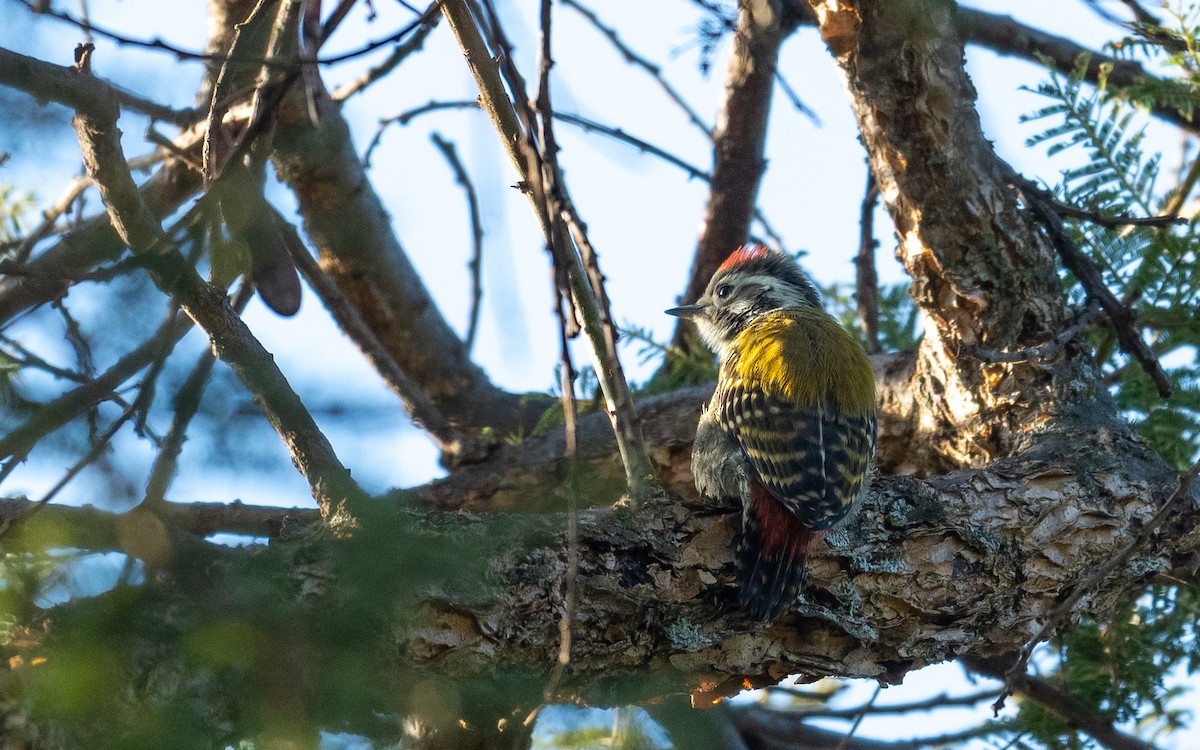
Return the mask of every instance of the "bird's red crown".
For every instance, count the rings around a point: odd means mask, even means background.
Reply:
[[[770,255],[770,251],[766,246],[758,244],[748,244],[742,246],[729,255],[723,262],[718,269],[718,271],[726,271],[740,266],[754,260],[765,259]]]

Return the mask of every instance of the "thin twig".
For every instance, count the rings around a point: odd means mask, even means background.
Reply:
[[[1200,461],[1196,461],[1190,469],[1179,476],[1177,488],[1156,513],[1141,529],[1135,538],[1115,555],[1097,566],[1090,568],[1091,572],[1075,585],[1068,596],[1048,612],[1040,629],[1022,648],[1013,664],[1004,674],[1005,686],[992,708],[997,713],[1002,709],[1006,698],[1014,692],[1014,681],[1025,674],[1028,662],[1033,650],[1053,632],[1074,610],[1077,604],[1118,567],[1125,564],[1135,553],[1143,548],[1162,524],[1175,513],[1184,502],[1191,500],[1190,491],[1200,471]]]
[[[824,124],[816,112],[803,103],[798,94],[783,75],[776,70],[775,77],[775,82],[796,110],[801,114],[806,117],[815,125],[819,127]]]
[[[198,410],[216,359],[210,347],[205,347],[189,374],[176,393],[173,402],[174,412],[171,424],[160,445],[151,469],[142,505],[162,508],[165,502],[165,494],[175,474],[179,455],[182,450],[188,427]],[[253,284],[244,283],[230,301],[231,308],[240,315],[253,295]]]
[[[1099,715],[1095,709],[1082,703],[1063,685],[1058,685],[1050,680],[1023,673],[1015,675],[1011,685],[1015,692],[1027,700],[1035,702],[1060,718],[1070,727],[1086,733],[1101,746],[1114,750],[1155,750],[1155,745],[1119,730],[1112,718]],[[968,654],[961,661],[972,672],[1007,681],[1006,668],[1012,656],[983,657]]]
[[[337,5],[320,27],[315,46],[318,49],[328,41],[347,15],[357,0],[339,0]]]
[[[585,17],[613,46],[629,63],[644,70],[655,80],[668,96],[684,113],[688,120],[710,140],[713,138],[713,128],[703,120],[678,91],[667,82],[660,67],[632,50],[620,37],[615,28],[605,25],[594,11],[575,0],[562,0],[565,6],[572,8]]]
[[[13,257],[17,263],[23,263],[28,260],[36,244],[55,229],[55,225],[59,217],[67,213],[82,193],[93,184],[90,178],[83,176],[72,178],[58,202],[43,212],[43,222],[22,240]]]
[[[959,696],[952,696],[945,693],[921,700],[904,703],[879,706],[867,702],[851,708],[837,709],[822,706],[813,708],[803,707],[788,710],[807,718],[853,719],[866,711],[874,715],[890,715],[932,710],[947,707],[973,706],[993,697],[995,693],[993,688]],[[812,696],[789,687],[771,686],[765,689],[772,694],[777,693],[810,700]]]
[[[10,464],[0,474],[0,480],[18,463],[23,460],[44,436],[61,427],[85,410],[107,398],[123,383],[150,363],[162,348],[173,345],[192,328],[191,320],[178,317],[165,323],[144,343],[118,360],[114,365],[95,378],[43,405],[25,422],[0,439],[0,459],[10,458]]]
[[[117,234],[143,263],[158,287],[179,304],[207,333],[217,353],[251,392],[270,424],[283,441],[331,527],[343,527],[354,522],[354,508],[366,499],[366,493],[357,485],[270,354],[230,308],[224,294],[205,282],[179,253],[166,250],[171,238],[146,204],[129,172],[116,122],[121,110],[108,88],[98,79],[34,59],[0,50],[0,63],[7,57],[21,59],[24,66],[55,83],[54,98],[72,106],[76,112],[73,122],[88,173],[96,183]],[[252,120],[239,146],[248,148],[258,134]],[[206,201],[202,197],[185,216],[194,219]],[[282,101],[284,85],[277,97]],[[298,74],[289,71],[287,79]]]
[[[94,359],[90,345],[83,333],[79,324],[67,308],[63,300],[59,299],[52,303],[52,307],[58,311],[64,322],[65,330],[65,337],[75,354],[80,371],[92,378],[95,374]]]
[[[854,718],[853,722],[842,739],[837,746],[836,750],[845,750],[854,736],[866,715],[871,711],[882,690],[882,684],[877,684],[874,693],[865,706],[864,705]]]
[[[131,404],[112,422],[107,430],[92,440],[90,448],[82,457],[69,467],[62,477],[48,490],[44,496],[27,507],[22,514],[11,519],[4,519],[0,524],[0,538],[2,538],[52,501],[55,496],[76,476],[85,468],[96,460],[118,431],[133,415],[136,408],[136,404]]]
[[[565,301],[572,293],[571,289],[559,284],[560,274],[556,274],[555,294],[560,336],[560,369],[565,436],[564,458],[568,461],[567,494],[567,564],[564,579],[564,601],[563,614],[559,622],[559,647],[556,663],[543,693],[543,703],[551,703],[570,662],[576,600],[576,581],[579,561],[577,497],[578,491],[577,408],[574,391],[575,373],[569,350],[569,333],[572,327],[567,320]],[[540,13],[541,43],[539,58],[539,88],[537,100],[543,128],[542,157],[551,190],[557,177],[552,159],[555,147],[552,131],[546,129],[550,121],[549,75],[553,62],[551,55],[551,0],[541,0]],[[551,212],[553,206],[547,205],[547,210]],[[548,191],[547,200],[552,200]]]
[[[1075,243],[1063,226],[1062,220],[1051,205],[1045,202],[1036,191],[1026,189],[1030,182],[1019,175],[1008,164],[1000,163],[1009,181],[1022,195],[1025,203],[1048,231],[1049,238],[1066,267],[1074,274],[1090,297],[1098,302],[1109,320],[1122,350],[1137,361],[1155,384],[1162,398],[1168,398],[1174,389],[1154,353],[1142,338],[1134,311],[1118,299],[1108,288],[1094,262]]]
[[[1140,298],[1150,280],[1159,267],[1158,261],[1167,244],[1162,242],[1149,243],[1149,249],[1129,281],[1123,300],[1126,305],[1131,305]],[[1179,216],[1189,196],[1200,179],[1200,155],[1191,164],[1164,206],[1164,214],[1171,216]],[[1164,228],[1160,232],[1164,233],[1168,230]]]
[[[568,195],[554,160],[555,149],[548,84],[539,90],[537,111],[530,106],[523,79],[512,61],[511,47],[500,28],[494,12],[486,14],[499,58],[497,65],[465,0],[446,0],[442,9],[480,88],[480,105],[488,114],[512,162],[523,179],[522,184],[559,269],[566,269],[573,302],[589,343],[626,473],[631,504],[648,494],[653,472],[638,425],[636,411],[615,352],[615,330],[604,322],[597,298],[604,293],[592,288],[578,251],[572,246],[562,218],[562,200]],[[544,47],[542,78],[547,79],[551,58]],[[513,101],[523,104],[515,110]]]
[[[467,331],[464,342],[465,350],[469,353],[472,349],[476,334],[482,296],[481,264],[484,232],[479,205],[474,186],[457,154],[454,144],[444,139],[436,132],[431,134],[431,140],[443,155],[454,174],[456,181],[462,188],[464,192],[471,224],[472,244],[472,255],[468,265],[471,276],[471,300],[469,310]]]
[[[1078,316],[1073,324],[1046,342],[1030,348],[1012,351],[998,351],[964,343],[959,344],[960,351],[979,360],[994,363],[1015,363],[1046,359],[1082,332],[1100,310],[1098,304],[1093,300]]]
[[[330,97],[333,101],[344,101],[350,97],[361,92],[390,73],[412,54],[422,49],[425,41],[436,26],[441,17],[440,12],[436,12],[438,4],[434,3],[418,29],[409,37],[397,45],[385,60],[369,69],[350,83],[337,87],[331,92]]]
[[[56,366],[29,350],[19,342],[0,334],[0,343],[13,350],[4,352],[4,357],[14,364],[20,367],[27,367],[43,371],[58,378],[78,383],[85,383],[90,381],[93,376],[86,375],[80,372]]]
[[[1043,188],[1036,183],[1017,174],[1014,180],[1026,195],[1034,195],[1061,217],[1086,221],[1107,228],[1115,228],[1131,226],[1166,227],[1186,224],[1187,220],[1178,216],[1176,211],[1169,210],[1162,215],[1145,217],[1119,216],[1111,216],[1084,209],[1062,202],[1051,192]]]
[[[874,215],[879,195],[878,185],[868,164],[866,187],[860,210],[860,237],[858,253],[855,259],[856,277],[855,294],[859,323],[865,338],[865,348],[868,354],[876,354],[882,351],[879,335],[878,281],[875,256],[878,245],[874,232]]]
[[[656,145],[635,136],[618,127],[613,127],[573,113],[554,111],[553,118],[580,128],[587,132],[599,134],[633,147],[646,154],[660,159],[684,172],[689,178],[698,179],[710,184],[712,180],[711,173]],[[446,110],[476,109],[480,106],[478,100],[459,100],[441,101],[433,100],[420,106],[391,117],[382,119],[363,155],[364,164],[370,165],[371,153],[378,147],[385,129],[392,124],[406,125],[417,117],[434,112]],[[761,226],[768,242],[762,242],[782,250],[784,246],[782,238],[759,208],[755,207],[753,217]]]
[[[147,40],[134,38],[84,21],[67,12],[55,10],[51,8],[39,9],[29,0],[18,0],[31,12],[53,18],[112,41],[123,46],[131,46],[162,51],[173,55],[180,60],[215,62],[233,62],[259,64],[277,68],[292,69],[305,64],[332,65],[362,56],[388,45],[398,42],[416,29],[423,23],[420,19],[408,24],[389,36],[369,42],[351,51],[327,57],[301,57],[278,59],[270,57],[238,56],[196,52],[166,42],[159,38]]]

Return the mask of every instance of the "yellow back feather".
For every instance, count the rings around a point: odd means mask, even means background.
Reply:
[[[856,340],[833,318],[822,310],[806,308],[790,308],[770,312],[748,325],[738,336],[724,367],[730,375],[803,407],[833,401],[848,416],[872,414],[876,411],[874,375],[867,356]]]

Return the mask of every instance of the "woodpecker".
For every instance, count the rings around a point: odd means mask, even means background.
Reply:
[[[801,588],[807,554],[812,544],[845,516],[864,489],[877,442],[874,374],[862,346],[822,307],[817,290],[791,257],[759,245],[746,245],[733,252],[719,267],[699,300],[665,312],[693,321],[705,343],[717,353],[720,363],[718,384],[699,421],[691,462],[698,492],[715,499],[740,500],[743,526],[736,553],[740,603],[758,620],[774,620],[790,608]]]

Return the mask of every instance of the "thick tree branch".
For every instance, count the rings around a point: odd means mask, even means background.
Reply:
[[[1008,350],[1025,349],[1054,338],[1067,324],[1067,307],[1056,273],[1056,252],[1047,238],[1024,216],[1002,166],[982,132],[975,106],[975,92],[964,70],[962,46],[954,24],[954,4],[947,2],[849,0],[827,3],[812,1],[822,36],[843,71],[869,160],[900,238],[899,256],[913,279],[912,294],[929,319],[915,370],[922,392],[918,422],[941,440],[944,449],[940,467],[983,463],[1028,445],[1033,429],[1046,429],[1060,415],[1104,394],[1079,389],[1094,378],[1090,356],[1078,340],[1059,349],[1054,361],[979,364],[956,356],[962,345]],[[1099,403],[1094,412],[1111,415],[1110,407]]]
[[[1090,59],[1084,78],[1093,84],[1099,83],[1102,69],[1107,68],[1107,82],[1119,88],[1154,79],[1137,61],[1115,58],[1084,47],[1071,40],[1022,24],[1009,16],[959,7],[956,22],[964,41],[990,49],[998,54],[1021,57],[1037,64],[1047,60],[1053,68],[1064,75],[1073,73],[1080,57],[1087,54]],[[1200,133],[1200,124],[1187,119],[1172,107],[1156,106],[1151,110],[1155,116],[1192,133]]]
[[[557,699],[612,705],[691,691],[694,702],[711,701],[749,686],[769,685],[791,674],[860,676],[896,683],[910,670],[970,653],[984,657],[1011,654],[1088,571],[1127,547],[1174,486],[1175,473],[1129,433],[1081,423],[1076,431],[1048,434],[1030,451],[983,468],[928,480],[880,477],[858,511],[831,535],[811,560],[809,585],[792,613],[768,627],[752,621],[737,607],[733,579],[733,544],[738,509],[689,496],[673,503],[649,503],[638,511],[604,508],[581,512],[578,530],[578,593],[570,668],[559,687]],[[399,550],[415,529],[477,548],[478,560],[463,558],[455,570],[439,570],[415,594],[409,585],[397,603],[382,608],[417,621],[385,632],[403,634],[379,670],[419,669],[479,687],[482,675],[494,675],[507,707],[537,705],[559,642],[559,614],[569,552],[561,514],[448,514],[426,511],[402,513],[389,525],[371,525],[372,551]],[[1154,538],[1080,603],[1098,620],[1109,615],[1127,592],[1200,552],[1200,513],[1175,513]],[[563,474],[552,461],[539,469],[540,483],[518,488],[494,486],[491,476],[455,477],[457,497],[513,493],[512,504],[524,508],[561,503],[552,495]],[[367,596],[379,607],[377,587],[357,588],[356,565],[379,566],[371,555],[347,554],[331,567],[302,562],[295,575],[316,577],[311,585],[341,597]],[[580,455],[580,486],[589,488],[589,504],[604,504],[605,477],[624,483],[609,451],[606,468]],[[687,440],[677,438],[653,451],[671,464],[663,473],[689,484]],[[282,542],[277,565],[310,560],[287,552],[289,542]],[[46,513],[84,513],[50,506]],[[436,582],[443,574],[461,582]],[[405,496],[421,502],[426,493]],[[347,584],[329,587],[331,577]]]

